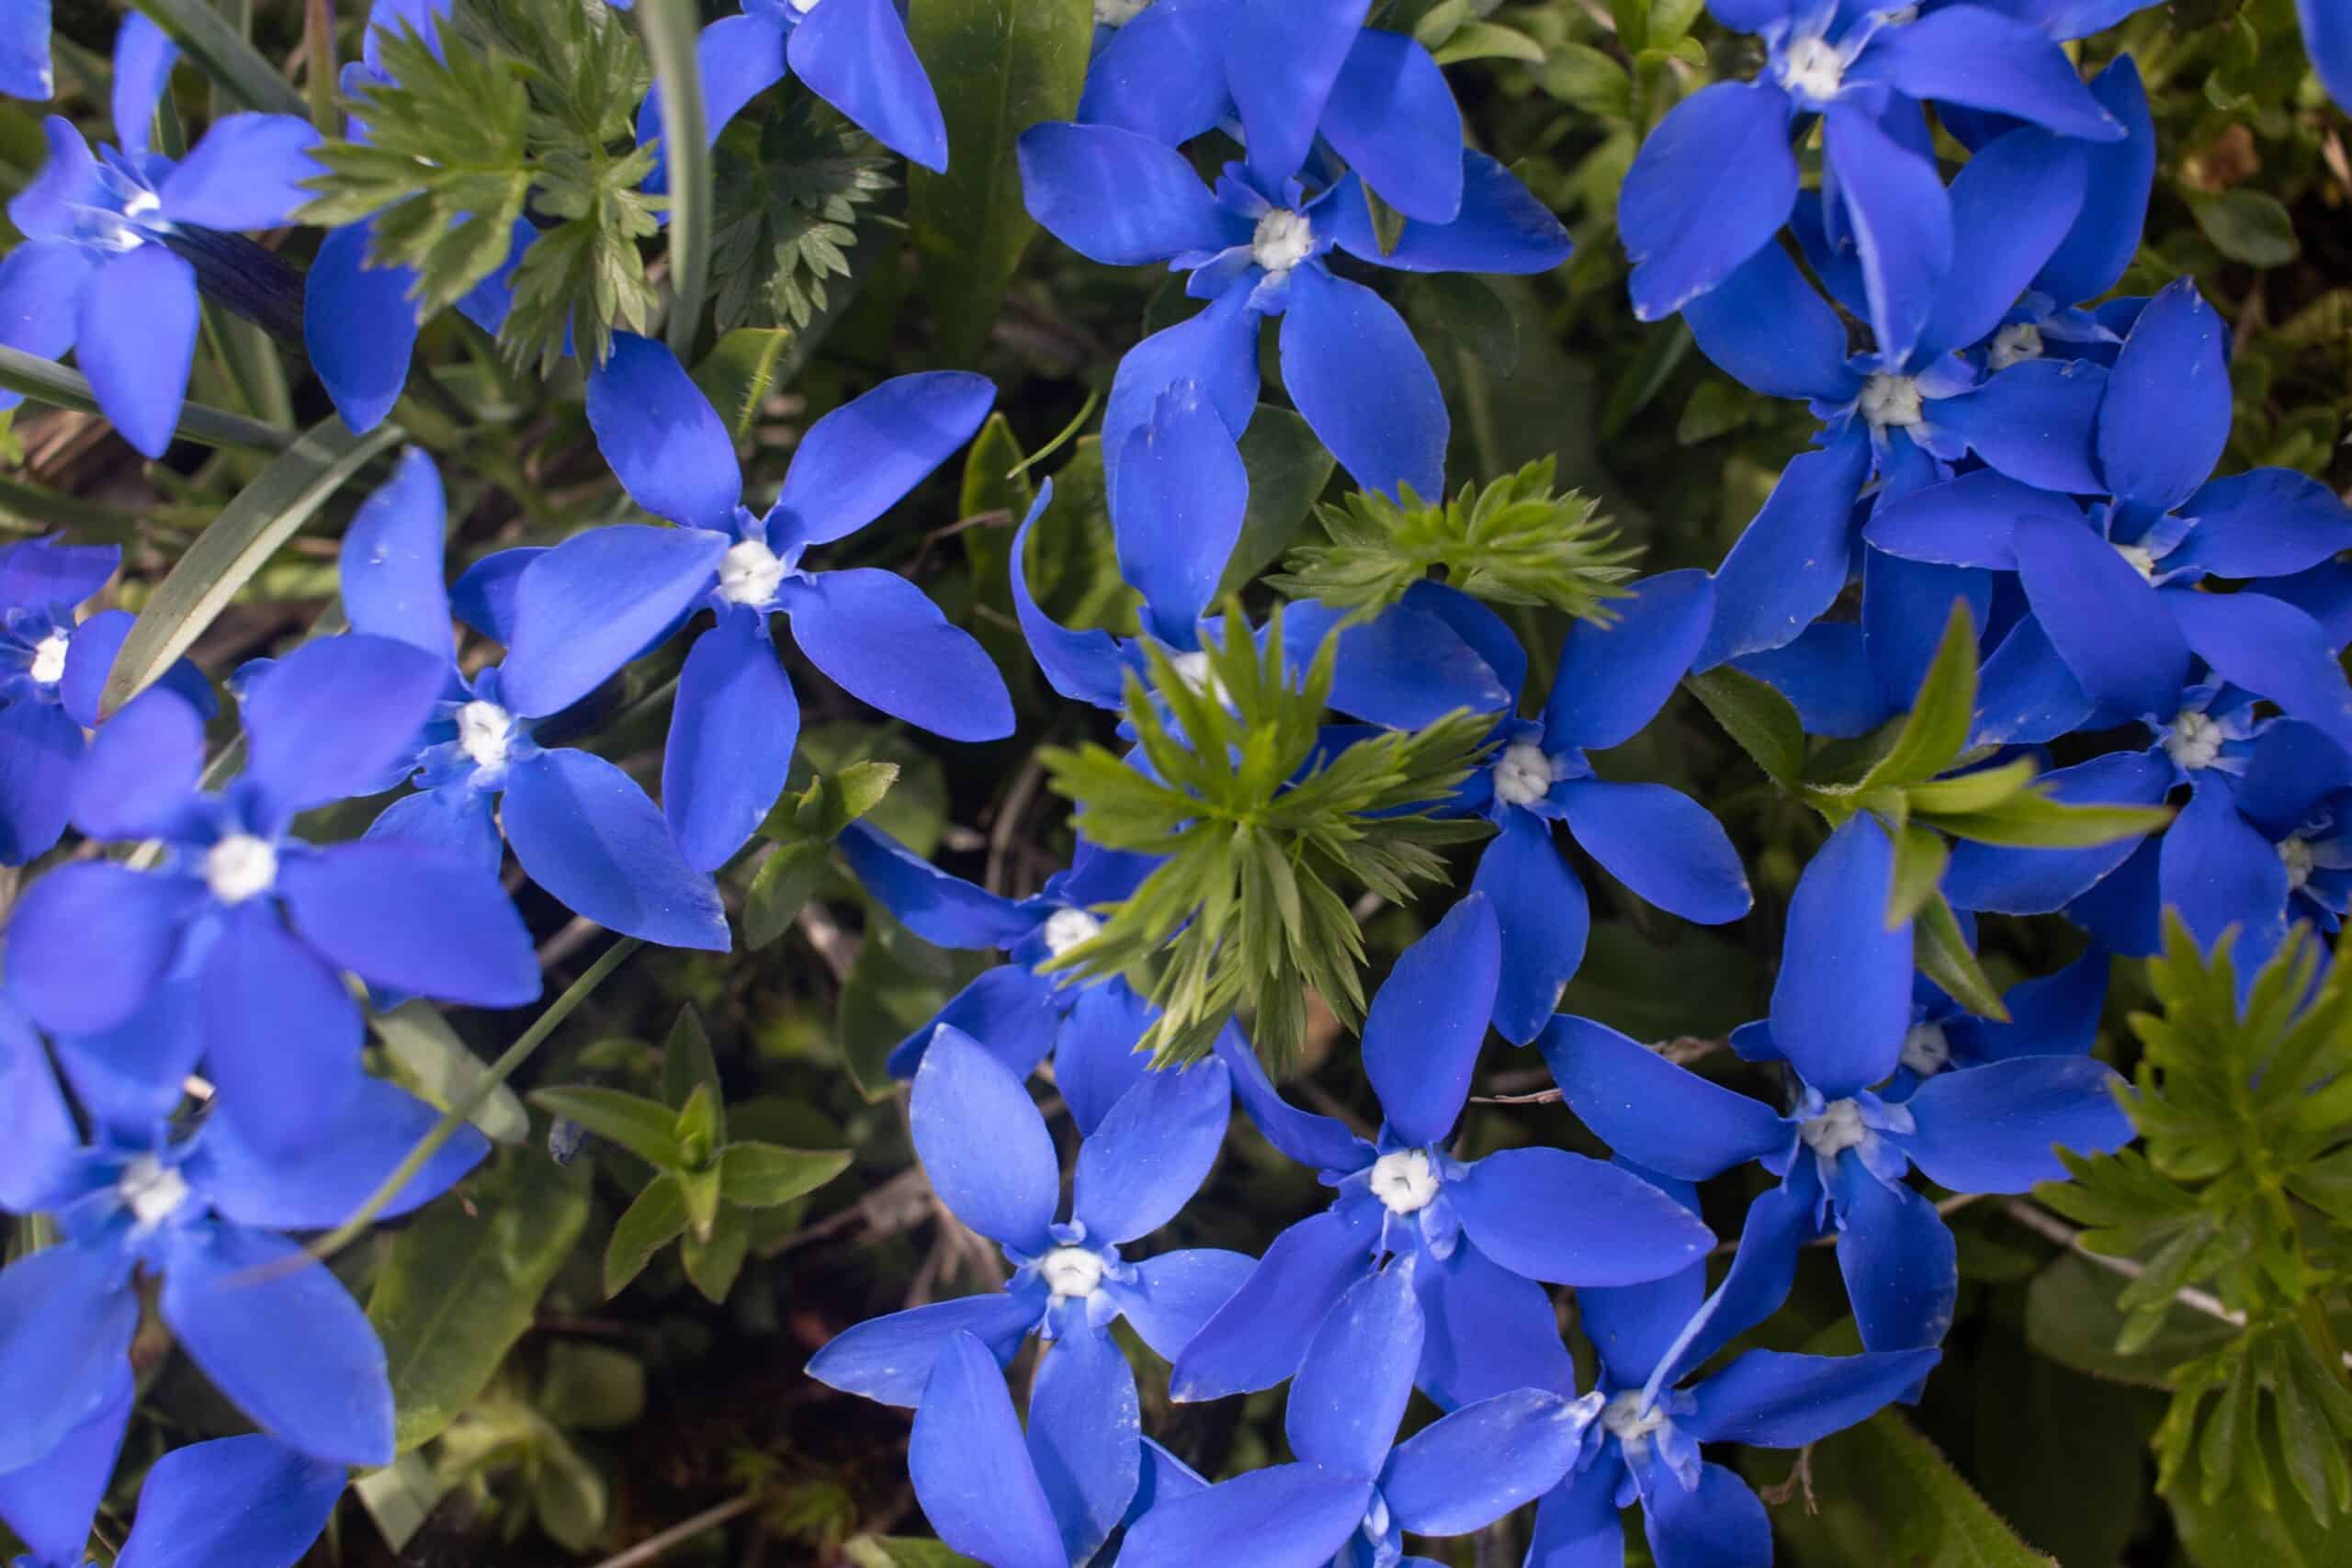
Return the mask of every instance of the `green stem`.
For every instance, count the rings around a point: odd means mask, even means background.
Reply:
[[[323,137],[336,137],[342,132],[337,107],[337,76],[334,0],[306,0],[305,16],[306,72],[309,105],[312,123]]]

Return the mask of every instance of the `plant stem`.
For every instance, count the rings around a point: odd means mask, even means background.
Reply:
[[[757,1495],[747,1493],[722,1504],[713,1506],[599,1563],[594,1568],[639,1568],[654,1562],[669,1549],[752,1510],[760,1503]]]

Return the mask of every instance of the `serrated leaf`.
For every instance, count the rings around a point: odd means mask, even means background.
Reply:
[[[1727,664],[1686,678],[1684,682],[1736,744],[1775,782],[1792,785],[1804,771],[1805,738],[1802,721],[1792,705],[1770,685]]]
[[[680,1183],[674,1175],[664,1171],[650,1180],[616,1224],[605,1250],[603,1266],[604,1287],[607,1297],[616,1296],[639,1274],[654,1255],[685,1231],[689,1220]]]
[[[792,1201],[827,1183],[849,1166],[852,1156],[848,1152],[792,1149],[758,1142],[740,1142],[729,1145],[720,1156],[720,1193],[725,1202],[747,1208],[772,1208]]]
[[[658,1168],[674,1168],[681,1163],[682,1154],[675,1130],[677,1113],[661,1102],[616,1089],[597,1086],[578,1085],[543,1088],[531,1092],[530,1101],[555,1115],[576,1122],[593,1134],[630,1151]]]

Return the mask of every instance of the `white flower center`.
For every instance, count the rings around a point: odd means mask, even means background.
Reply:
[[[1796,96],[1822,104],[1836,96],[1841,88],[1844,65],[1838,50],[1825,39],[1819,37],[1796,39],[1786,48],[1780,68],[1781,83]]]
[[[53,632],[35,646],[29,673],[35,682],[44,685],[54,685],[61,680],[64,671],[68,645],[67,636],[62,632]]]
[[[1083,909],[1066,908],[1055,910],[1045,923],[1044,937],[1050,954],[1057,958],[1071,949],[1095,937],[1102,931],[1102,923],[1098,919]]]
[[[236,833],[219,840],[206,854],[203,874],[211,893],[224,904],[237,905],[273,887],[278,862],[273,844],[251,834]]]
[[[141,219],[160,209],[161,204],[159,196],[154,192],[141,188],[134,192],[125,203],[122,209],[125,218],[134,220]]]
[[[1858,400],[1860,413],[1873,426],[1911,427],[1922,423],[1923,397],[1915,378],[1876,372],[1868,378]]]
[[[1056,1297],[1081,1298],[1091,1294],[1097,1288],[1104,1269],[1103,1260],[1099,1254],[1083,1247],[1060,1247],[1046,1254],[1040,1263],[1040,1275]]]
[[[1510,745],[1492,767],[1493,785],[1497,799],[1508,806],[1526,807],[1545,796],[1555,778],[1552,761],[1537,743],[1521,740]]]
[[[150,1229],[171,1216],[188,1198],[191,1189],[176,1167],[164,1167],[154,1155],[149,1154],[136,1156],[124,1168],[117,1182],[117,1192],[122,1202],[130,1210],[139,1229]]]
[[[2168,757],[2183,770],[2193,772],[2211,766],[2218,758],[2225,739],[2219,723],[2202,711],[2181,710],[2163,738],[2162,746]]]
[[[1666,1413],[1656,1405],[1645,1404],[1642,1390],[1631,1389],[1614,1395],[1602,1409],[1600,1419],[1605,1430],[1621,1440],[1628,1442],[1645,1439],[1669,1423]]]
[[[1801,1139],[1822,1158],[1834,1159],[1840,1152],[1863,1143],[1868,1131],[1862,1123],[1860,1105],[1849,1098],[1828,1102],[1821,1114],[1803,1123],[1799,1128]]]
[[[788,0],[793,8],[804,16],[815,8],[820,0]]]
[[[2143,546],[2128,544],[2115,544],[2111,547],[2143,580],[2152,583],[2156,574],[2156,557]]]
[[[783,562],[763,541],[744,539],[729,547],[723,557],[718,569],[718,592],[725,601],[755,608],[771,603],[788,571]]]
[[[2277,851],[2285,867],[2290,890],[2300,890],[2305,886],[2314,868],[2314,856],[2311,840],[2300,836],[2291,836],[2277,843]]]
[[[1900,1063],[1920,1076],[1930,1076],[1939,1071],[1949,1063],[1951,1054],[1950,1043],[1942,1023],[1930,1021],[1912,1025],[1905,1038],[1900,1055]]]
[[[1283,275],[1307,258],[1312,250],[1311,224],[1305,215],[1294,210],[1278,209],[1268,212],[1258,220],[1251,243],[1252,260],[1271,274]]]
[[[1121,28],[1134,19],[1150,4],[1152,0],[1095,0],[1094,15],[1097,24]]]
[[[2021,362],[2041,357],[2045,350],[2040,326],[2030,321],[2004,325],[1995,335],[1987,357],[1988,368],[1997,371]]]
[[[479,766],[487,770],[503,767],[507,761],[514,728],[512,716],[505,709],[491,702],[478,700],[466,703],[457,714],[458,739],[460,749]]]
[[[1369,1183],[1371,1190],[1392,1213],[1403,1215],[1419,1212],[1434,1200],[1441,1182],[1426,1153],[1418,1149],[1396,1152],[1380,1156],[1371,1169]]]

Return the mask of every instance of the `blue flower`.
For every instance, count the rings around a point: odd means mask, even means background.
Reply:
[[[2052,35],[1992,6],[1965,4],[1875,10],[1823,0],[1713,0],[1711,8],[1724,26],[1762,36],[1769,52],[1763,75],[1752,83],[1714,83],[1675,107],[1642,144],[1623,182],[1617,218],[1634,269],[1630,286],[1635,314],[1647,321],[1676,312],[1724,282],[1787,222],[1800,186],[1792,128],[1820,116],[1832,232],[1860,234],[1874,297],[1934,290],[1970,265],[1954,241],[1956,206],[1940,186],[1921,102],[1929,100],[2016,117],[2060,135],[2106,142],[2123,139],[2125,128],[2089,94]],[[1899,356],[1910,339],[1882,327],[1882,346]]]
[[[1084,1562],[1129,1509],[1142,1465],[1135,1376],[1108,1326],[1122,1316],[1151,1348],[1171,1359],[1250,1271],[1250,1259],[1229,1252],[1194,1248],[1128,1262],[1119,1248],[1167,1224],[1198,1187],[1221,1147],[1231,1103],[1227,1068],[1219,1061],[1143,1076],[1080,1145],[1070,1221],[1056,1224],[1061,1183],[1052,1137],[1019,1078],[991,1051],[953,1026],[942,1026],[923,1056],[913,1088],[910,1115],[916,1146],[935,1191],[959,1220],[1001,1245],[1015,1273],[1004,1292],[920,1307],[864,1323],[839,1336],[808,1363],[808,1374],[831,1386],[891,1404],[922,1406],[919,1423],[948,1420],[925,1389],[974,1337],[1001,1368],[1033,1331],[1046,1343],[1031,1393],[1027,1450],[1058,1527],[1063,1563]],[[969,1487],[933,1484],[942,1476],[1001,1472],[1005,1461],[986,1452],[987,1432],[971,1432],[915,1461],[916,1485],[929,1505]],[[933,1514],[945,1539],[955,1518]],[[959,1404],[974,1391],[957,1382]]]
[[[1799,880],[1768,1019],[1734,1032],[1733,1048],[1748,1060],[1785,1062],[1793,1077],[1785,1111],[1719,1087],[1602,1025],[1572,1016],[1556,1019],[1538,1043],[1570,1106],[1620,1156],[1679,1180],[1699,1180],[1751,1159],[1782,1179],[1781,1201],[1812,1235],[1836,1230],[1838,1256],[1865,1347],[1902,1350],[1938,1344],[1949,1324],[1958,1285],[1953,1238],[1933,1206],[1902,1179],[1912,1165],[1955,1192],[2016,1192],[2065,1174],[2051,1145],[2105,1153],[2134,1135],[2109,1087],[2120,1081],[2106,1065],[2075,1055],[2027,1055],[1931,1077],[1898,1102],[1876,1092],[1901,1066],[1913,1011],[1910,923],[1888,930],[1884,917],[1893,874],[1893,846],[1874,819],[1861,814],[1840,828]]]
[[[1693,920],[1715,925],[1745,916],[1753,902],[1737,853],[1714,818],[1689,796],[1661,784],[1603,781],[1585,755],[1631,740],[1672,694],[1712,623],[1714,593],[1705,573],[1679,570],[1645,579],[1611,608],[1616,617],[1606,626],[1579,622],[1568,630],[1545,707],[1536,720],[1503,716],[1491,739],[1498,746],[1488,765],[1464,787],[1462,805],[1485,814],[1500,830],[1482,852],[1472,890],[1492,902],[1501,934],[1503,962],[1492,1021],[1499,1032],[1518,1044],[1532,1040],[1555,1010],[1561,991],[1581,963],[1589,926],[1586,889],[1554,840],[1554,824],[1645,901]],[[1513,687],[1525,681],[1526,654],[1494,613],[1453,589],[1423,583],[1405,596],[1451,623]]]
[[[1465,1103],[1503,961],[1494,908],[1487,897],[1473,893],[1401,956],[1370,1007],[1363,1040],[1363,1062],[1385,1114],[1375,1142],[1367,1142],[1333,1119],[1299,1111],[1282,1100],[1249,1054],[1229,1061],[1245,1109],[1270,1141],[1338,1190],[1330,1209],[1283,1231],[1238,1292],[1186,1347],[1170,1379],[1175,1398],[1194,1401],[1272,1387],[1293,1375],[1334,1303],[1392,1252],[1418,1258],[1411,1284],[1430,1329],[1417,1345],[1418,1382],[1444,1405],[1462,1405],[1524,1386],[1566,1387],[1571,1375],[1544,1281],[1578,1285],[1629,1283],[1669,1274],[1704,1254],[1713,1240],[1703,1224],[1640,1178],[1601,1162],[1549,1147],[1510,1148],[1475,1161],[1456,1160],[1444,1146]]]
[[[1881,1097],[1892,1102],[1908,1099],[1923,1082],[1943,1072],[1971,1069],[2024,1055],[2088,1055],[2094,1045],[2106,995],[2110,953],[2095,942],[2078,959],[2051,975],[2020,982],[2003,995],[2007,1021],[1995,1021],[1968,1012],[1924,975],[1916,977],[1910,1025],[1905,1033],[1897,1066]],[[1961,915],[1963,929],[1973,930],[1968,916]]]
[[[903,576],[872,568],[814,571],[802,563],[808,548],[849,536],[885,513],[979,428],[995,390],[978,375],[942,371],[895,378],[824,417],[804,434],[775,504],[760,516],[741,505],[741,477],[727,427],[665,345],[617,333],[611,358],[588,377],[588,414],[605,457],[637,503],[681,527],[610,526],[576,536],[531,562],[516,581],[504,705],[517,713],[551,714],[582,699],[616,670],[673,633],[698,608],[716,611],[717,623],[695,639],[679,681],[663,767],[663,807],[686,863],[705,871],[723,864],[750,836],[784,786],[798,727],[798,705],[771,640],[770,617],[786,615],[797,648],[844,691],[886,712],[954,740],[1000,739],[1014,728],[1010,695],[983,649]]]
[[[266,1435],[246,1435],[192,1444],[164,1454],[141,1480],[137,1517],[114,1562],[117,1568],[205,1568],[209,1564],[233,1563],[239,1568],[292,1568],[322,1533],[345,1486],[344,1466],[311,1457]],[[15,1568],[82,1568],[96,1516],[113,1470],[131,1401],[127,1377],[114,1400],[44,1462],[0,1477],[0,1514],[33,1552],[15,1559]]]
[[[11,1418],[0,1431],[0,1476],[48,1458],[130,1392],[129,1348],[140,1316],[139,1273],[161,1277],[158,1310],[178,1343],[220,1391],[265,1429],[309,1455],[338,1464],[387,1464],[393,1455],[393,1407],[382,1348],[360,1308],[328,1270],[279,1232],[331,1228],[356,1209],[439,1118],[435,1109],[383,1081],[365,1077],[333,1114],[312,1107],[314,1149],[293,1157],[270,1155],[243,1136],[237,1118],[213,1115],[182,1137],[160,1122],[114,1122],[90,1104],[96,1123],[89,1142],[29,1169],[23,1151],[7,1151],[11,1185],[32,1185],[66,1239],[0,1270],[0,1382],[11,1390]],[[445,1190],[488,1153],[481,1134],[463,1127],[399,1193],[386,1213],[408,1213]],[[55,1081],[19,1074],[13,1087],[42,1095],[50,1117],[66,1115]]]
[[[1429,1334],[1414,1278],[1427,1261],[1408,1255],[1353,1281],[1322,1321],[1298,1366],[1285,1411],[1285,1430],[1295,1459],[1159,1504],[1132,1526],[1119,1559],[1122,1568],[1189,1568],[1211,1562],[1246,1562],[1260,1568],[1395,1568],[1428,1561],[1403,1555],[1402,1533],[1444,1537],[1471,1534],[1552,1488],[1577,1457],[1600,1403],[1524,1385],[1464,1404],[1397,1444],[1396,1440]]]
[[[21,897],[9,927],[8,988],[27,1012],[56,1034],[95,1035],[128,1023],[160,987],[187,987],[177,1003],[197,1020],[192,1040],[244,1134],[283,1150],[315,1140],[358,1090],[363,1023],[343,972],[394,990],[487,1006],[519,1006],[540,994],[540,975],[529,935],[493,874],[437,847],[388,840],[312,845],[291,831],[300,812],[390,786],[441,688],[444,670],[418,649],[385,638],[352,635],[311,642],[254,677],[243,694],[248,765],[220,794],[200,789],[205,738],[197,712],[172,692],[150,690],[102,726],[74,774],[73,822],[94,840],[161,842],[162,860],[149,871],[102,859],[74,862],[37,880]]]
[[[27,240],[0,263],[0,344],[53,360],[73,350],[102,408],[137,451],[160,457],[178,421],[197,338],[199,301],[195,269],[171,246],[201,239],[203,231],[234,231],[281,227],[310,197],[300,183],[325,172],[308,153],[319,138],[308,122],[292,116],[240,112],[220,118],[177,164],[151,149],[150,132],[177,49],[153,21],[135,14],[124,19],[115,51],[112,106],[119,145],[93,152],[69,120],[54,116],[43,122],[50,155],[36,178],[9,202],[9,217]],[[21,397],[0,393],[0,408],[14,407]]]
[[[40,102],[52,96],[54,89],[50,40],[51,19],[51,0],[15,0],[0,17],[0,94]]]
[[[1102,442],[1114,486],[1130,432],[1149,420],[1162,394],[1181,380],[1198,381],[1234,435],[1245,430],[1257,406],[1259,322],[1279,315],[1284,385],[1304,418],[1361,486],[1394,494],[1406,484],[1425,498],[1441,493],[1449,423],[1436,376],[1400,315],[1370,288],[1339,276],[1324,259],[1336,244],[1370,265],[1413,272],[1543,272],[1561,263],[1570,249],[1566,232],[1504,167],[1482,153],[1462,152],[1464,190],[1458,216],[1444,223],[1408,222],[1394,246],[1381,245],[1357,175],[1307,181],[1312,141],[1332,76],[1301,82],[1286,70],[1302,49],[1336,62],[1342,57],[1305,7],[1268,6],[1270,28],[1303,29],[1299,44],[1252,69],[1267,77],[1261,90],[1237,91],[1250,158],[1228,165],[1211,191],[1181,152],[1153,138],[1112,125],[1042,124],[1023,133],[1019,147],[1026,208],[1042,225],[1091,260],[1123,267],[1164,263],[1191,274],[1186,292],[1209,303],[1198,315],[1146,339],[1123,358],[1105,410]]]
[[[102,688],[134,617],[126,611],[103,611],[77,623],[75,608],[100,592],[120,564],[119,547],[70,546],[54,536],[0,546],[0,864],[21,865],[54,846],[67,822],[72,771],[85,750],[84,729],[96,727]],[[181,659],[160,680],[209,717],[217,705],[201,672]]]
[[[939,104],[894,0],[741,0],[741,15],[715,21],[701,33],[697,51],[707,137],[713,142],[750,100],[790,73],[883,145],[935,172],[945,172],[948,160],[946,130]],[[662,135],[659,84],[644,99],[637,125],[640,143]],[[648,188],[662,188],[659,173]]]
[[[413,298],[419,275],[410,266],[370,266],[365,259],[373,242],[375,219],[329,231],[320,245],[304,280],[304,348],[346,426],[356,434],[373,428],[386,417],[403,391],[420,324]],[[363,60],[345,66],[341,86],[346,97],[356,97],[365,87],[394,80],[382,65],[382,39],[403,28],[416,31],[439,53],[438,19],[447,15],[450,0],[375,0],[363,36]],[[501,330],[512,303],[511,276],[539,231],[525,217],[514,222],[506,261],[456,303],[458,312],[493,336]],[[346,126],[349,138],[364,142],[368,136],[366,122],[353,116]]]
[[[2339,106],[2352,103],[2352,16],[2328,0],[2298,0],[2297,9],[2305,48],[2314,71],[2328,92]]]
[[[394,476],[360,508],[342,543],[340,580],[344,602],[354,630],[412,645],[435,657],[446,672],[429,719],[405,753],[418,792],[389,806],[368,831],[368,840],[411,840],[458,856],[494,876],[502,862],[501,831],[531,878],[572,910],[616,931],[667,945],[726,952],[732,942],[713,877],[684,863],[660,810],[624,771],[589,751],[549,744],[564,716],[510,705],[506,694],[517,667],[513,661],[464,673],[451,635],[451,596],[442,589],[446,508],[439,474],[427,455],[411,448]],[[513,581],[543,551],[526,548],[495,553],[467,574],[456,592],[469,625],[492,638],[507,639]]]

